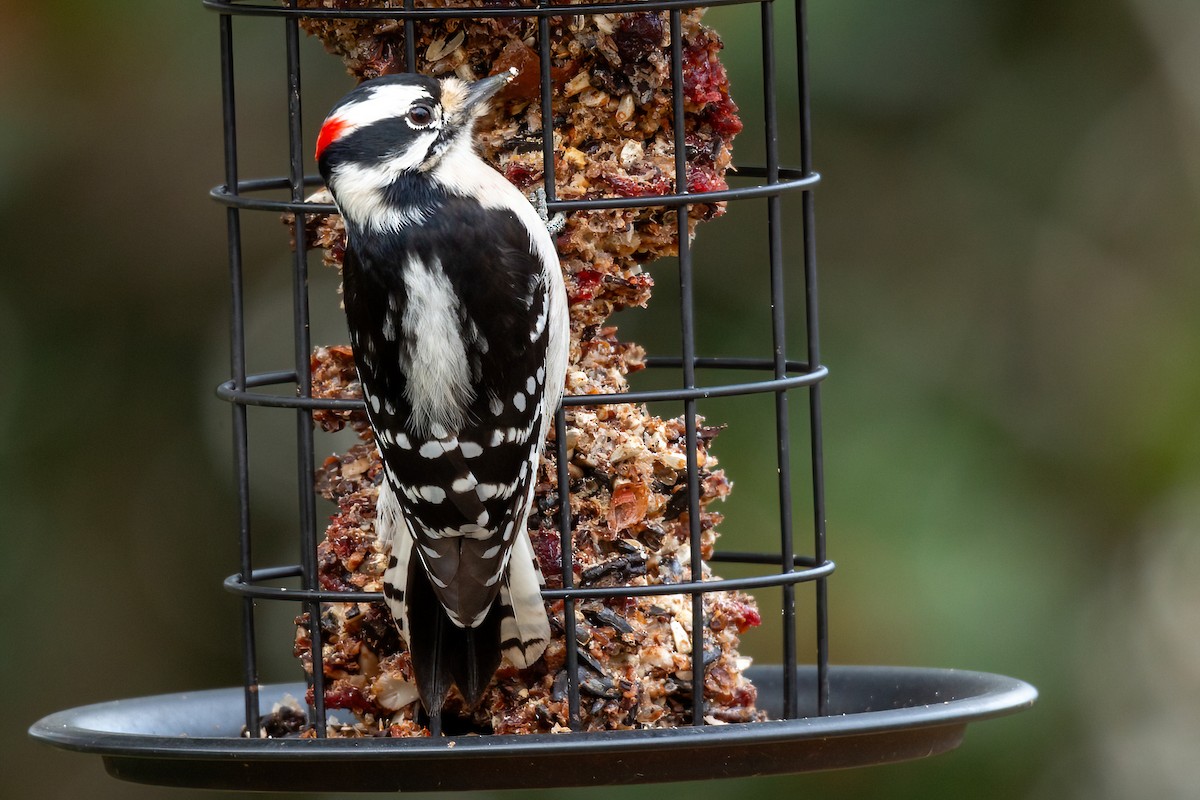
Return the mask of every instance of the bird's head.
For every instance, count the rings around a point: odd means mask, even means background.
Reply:
[[[474,121],[485,111],[489,100],[518,74],[512,69],[471,83],[452,77],[439,79],[413,74],[389,75],[362,83],[334,106],[319,131],[315,153],[320,171],[344,214],[350,195],[376,194],[407,173],[430,173],[445,159],[472,154]]]

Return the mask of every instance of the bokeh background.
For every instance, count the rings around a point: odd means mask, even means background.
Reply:
[[[1068,798],[1195,797],[1200,780],[1200,263],[1200,5],[1169,0],[887,0],[813,0],[810,6],[815,163],[825,178],[816,196],[822,311],[830,552],[840,568],[830,583],[834,661],[974,668],[1020,676],[1042,691],[1033,711],[973,726],[962,749],[927,761],[828,774],[636,789],[545,792],[542,797],[649,797],[678,789],[695,797]],[[212,795],[128,785],[106,777],[98,758],[61,752],[27,740],[25,727],[52,710],[117,698],[238,683],[239,602],[218,587],[238,563],[228,407],[212,394],[229,369],[224,213],[206,194],[222,178],[217,19],[195,0],[35,3],[4,0],[0,38],[0,466],[3,723],[0,727],[0,796],[52,798],[208,797]],[[700,230],[697,302],[706,352],[764,354],[761,205],[749,204]],[[710,421],[730,424],[715,449],[737,486],[724,509],[727,547],[769,542],[774,521],[769,403],[701,405]],[[243,174],[260,176],[286,173],[282,28],[275,22],[238,22]],[[251,370],[278,368],[289,359],[290,297],[286,232],[274,219],[246,215]],[[295,467],[289,414],[251,414],[256,533],[263,563],[294,562]],[[723,34],[735,92],[750,121],[760,106],[755,13],[722,8],[708,18]],[[650,309],[621,314],[622,333],[664,353],[673,350],[673,265],[653,266],[660,288]],[[335,60],[306,40],[304,57],[309,130],[350,83]],[[296,680],[289,642],[291,608],[262,610],[264,680]],[[344,342],[332,277],[313,264],[315,338]],[[766,664],[777,660],[777,622],[745,636],[745,650]],[[798,204],[789,200],[788,252],[798,256]],[[748,164],[762,149],[751,127],[737,145]],[[801,392],[793,404],[799,430],[805,410]]]

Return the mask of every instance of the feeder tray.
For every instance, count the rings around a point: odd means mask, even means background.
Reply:
[[[832,702],[827,716],[701,727],[586,733],[398,739],[340,739],[304,740],[239,738],[242,689],[234,688],[124,700],[86,706],[50,715],[30,728],[32,736],[62,748],[101,755],[111,776],[139,783],[212,789],[274,791],[408,791],[543,788],[731,778],[846,768],[916,759],[952,750],[962,742],[968,723],[1018,711],[1033,704],[1037,690],[1022,681],[989,673],[900,667],[844,666],[830,668]],[[780,697],[783,677],[779,667],[756,667],[747,671],[763,698]],[[261,693],[266,708],[288,695],[303,696],[304,684],[262,686]],[[813,668],[800,669],[800,682],[815,680]],[[780,711],[764,701],[763,707],[774,716]]]
[[[99,754],[112,776],[140,783],[214,789],[277,791],[397,791],[533,788],[715,779],[848,768],[920,758],[957,748],[969,723],[1028,708],[1037,690],[1020,680],[986,673],[908,667],[830,666],[826,582],[835,567],[826,552],[820,386],[827,373],[819,349],[812,191],[820,180],[812,166],[808,106],[807,35],[803,0],[794,0],[799,127],[796,167],[782,165],[776,95],[774,0],[626,0],[622,2],[438,4],[341,9],[237,0],[202,0],[219,14],[226,150],[225,181],[212,194],[226,209],[233,308],[231,378],[217,393],[232,404],[241,533],[241,569],[224,584],[242,600],[244,684],[233,688],[114,701],[53,713],[29,729],[33,737],[64,749]],[[767,722],[707,723],[705,691],[691,693],[688,726],[583,733],[577,651],[565,648],[570,733],[412,738],[325,738],[329,726],[358,721],[325,706],[320,620],[322,604],[379,601],[378,592],[338,592],[319,588],[313,479],[313,410],[358,408],[362,402],[312,397],[306,245],[300,229],[305,219],[334,209],[304,199],[318,179],[305,175],[299,49],[301,17],[398,20],[404,31],[405,65],[416,64],[414,29],[421,20],[482,17],[536,17],[542,119],[552,119],[551,16],[658,13],[669,22],[674,186],[688,186],[681,13],[695,5],[746,6],[760,15],[765,164],[739,166],[739,188],[643,196],[556,199],[553,169],[542,180],[551,213],[661,206],[676,210],[680,296],[680,354],[648,360],[647,366],[680,371],[679,388],[565,397],[564,407],[656,402],[679,402],[688,438],[688,518],[692,576],[703,576],[697,460],[697,402],[718,396],[774,394],[779,516],[778,547],[769,553],[717,553],[711,558],[770,568],[749,578],[601,588],[574,585],[565,411],[555,415],[558,485],[567,489],[559,503],[563,588],[544,591],[547,600],[562,602],[566,642],[575,641],[575,607],[585,599],[629,598],[653,594],[690,594],[693,620],[704,620],[703,597],[711,592],[778,588],[782,623],[782,665],[746,669]],[[770,358],[710,358],[697,353],[694,340],[693,267],[687,208],[694,203],[756,201],[765,209],[769,232],[767,273],[773,350]],[[282,20],[287,42],[289,176],[243,180],[238,167],[232,20],[243,14]],[[295,219],[293,260],[295,365],[290,370],[248,375],[240,215],[251,212],[288,213]],[[251,559],[250,475],[246,411],[252,405],[296,413],[301,564],[287,567],[259,568]],[[260,685],[255,626],[257,601],[297,602],[308,614],[312,683]],[[789,392],[807,392],[811,551],[798,555],[793,533]],[[805,359],[787,358],[783,201],[788,194],[799,198]],[[306,722],[315,738],[250,738],[273,705],[308,695],[314,698]],[[814,588],[815,665],[797,667],[796,590],[801,584]],[[767,372],[766,379],[703,385],[696,370]],[[691,630],[692,672],[703,675],[703,624]],[[543,137],[543,162],[554,162],[554,139]],[[284,578],[299,578],[299,589],[271,585]],[[262,196],[287,189],[290,200]]]

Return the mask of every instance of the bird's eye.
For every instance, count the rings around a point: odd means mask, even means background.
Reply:
[[[429,124],[432,120],[434,115],[432,108],[426,105],[415,105],[408,111],[407,118],[410,123],[416,126],[421,127]]]

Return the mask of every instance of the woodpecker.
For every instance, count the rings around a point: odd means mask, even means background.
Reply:
[[[343,268],[344,306],[367,411],[384,467],[377,506],[377,535],[392,548],[382,588],[396,624],[408,647],[420,699],[429,717],[437,719],[453,684],[470,707],[476,706],[504,656],[517,668],[532,665],[546,649],[551,630],[540,591],[543,581],[526,527],[543,441],[563,395],[568,348],[567,299],[553,239],[532,203],[475,152],[474,125],[492,97],[517,74],[513,69],[475,82],[407,74],[366,80],[335,105],[321,127],[316,146],[317,164],[345,224],[347,239]]]

